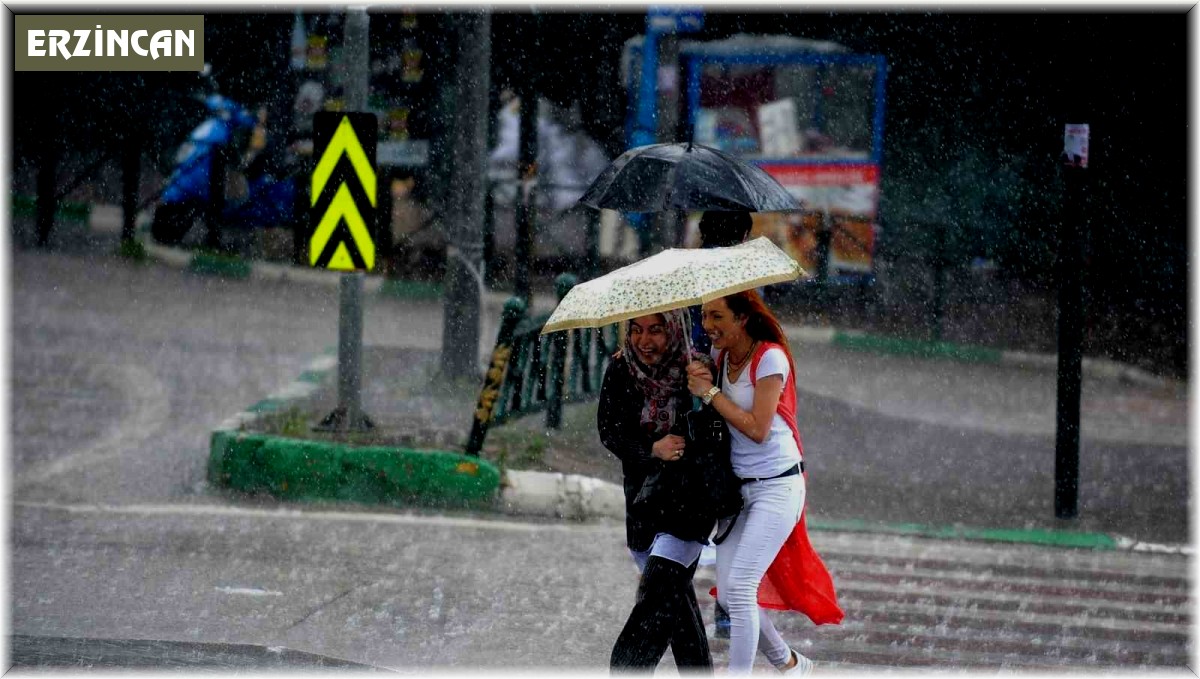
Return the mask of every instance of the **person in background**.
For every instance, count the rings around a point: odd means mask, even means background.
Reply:
[[[749,212],[739,211],[707,211],[702,216],[699,224],[700,248],[726,247],[741,244],[748,239],[752,226],[752,219]],[[702,326],[700,306],[690,307],[692,326],[691,338],[693,349],[705,353],[709,352],[711,344]]]
[[[700,248],[726,247],[740,244],[747,240],[752,228],[752,219],[749,212],[739,211],[707,211],[702,216],[699,224]],[[695,350],[706,354],[710,352],[711,342],[702,325],[701,305],[695,305],[689,311],[692,323],[691,332],[692,345]],[[717,600],[714,604],[714,637],[720,639],[729,639],[730,621],[728,613]],[[705,553],[705,564],[713,557],[713,548],[708,546]]]
[[[716,523],[715,517],[683,512],[664,512],[633,502],[643,490],[648,475],[666,465],[674,465],[686,454],[684,437],[674,433],[693,404],[687,389],[688,364],[702,365],[711,360],[705,355],[687,352],[685,320],[680,309],[630,319],[623,349],[607,367],[601,388],[597,416],[598,431],[602,444],[621,460],[626,507],[627,545],[641,574],[635,605],[613,647],[609,666],[613,671],[654,670],[670,644],[678,668],[712,673],[712,660],[692,581],[701,551]]]
[[[732,469],[742,481],[743,509],[727,538],[716,548],[717,598],[730,613],[729,674],[749,674],[760,643],[765,656],[779,671],[805,677],[814,663],[788,646],[774,627],[762,606],[804,612],[816,624],[838,623],[843,619],[830,575],[808,541],[803,515],[806,493],[802,446],[796,422],[796,395],[794,361],[780,323],[752,289],[703,304],[703,324],[718,354],[717,365],[723,387],[715,387],[711,369],[699,361],[689,364],[688,391],[716,409],[730,426]]]

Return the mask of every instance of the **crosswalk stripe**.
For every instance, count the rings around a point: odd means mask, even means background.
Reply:
[[[1018,620],[1020,625],[1030,628],[1050,626],[1074,629],[1100,635],[1104,632],[1127,632],[1137,635],[1142,633],[1167,635],[1186,641],[1190,625],[1185,623],[1169,623],[1091,615],[1065,615],[1020,611],[1017,616],[980,608],[969,601],[958,607],[890,602],[879,606],[853,597],[840,597],[839,601],[844,608],[856,611],[859,618],[884,619],[888,616],[901,614],[925,616],[933,620],[951,617],[967,624],[990,624]]]
[[[1096,575],[1119,573],[1142,576],[1190,578],[1190,559],[1176,554],[1144,553],[1055,548],[1021,545],[999,545],[983,542],[974,543],[900,536],[873,535],[871,540],[864,540],[854,534],[822,531],[810,533],[812,544],[826,561],[836,557],[847,559],[870,559],[885,555],[889,558],[923,561],[945,560],[966,566],[1007,566],[1060,570],[1066,560],[1074,571],[1094,571]]]
[[[915,570],[897,573],[841,569],[830,569],[836,582],[873,582],[905,589],[923,589],[930,588],[1003,593],[1015,593],[1060,599],[1075,599],[1084,600],[1100,598],[1136,605],[1151,605],[1169,608],[1188,606],[1189,602],[1187,590],[1164,590],[1157,588],[1143,588],[1108,582],[1078,582],[1018,577],[980,577],[974,574]]]
[[[1125,604],[1109,604],[1102,600],[1088,601],[1047,599],[1030,602],[1028,597],[1003,594],[981,597],[968,590],[931,592],[918,590],[902,592],[886,586],[849,583],[838,586],[839,599],[881,603],[885,605],[893,602],[914,604],[921,603],[940,610],[969,607],[978,609],[1024,615],[1049,614],[1060,611],[1064,614],[1126,620],[1148,624],[1189,625],[1190,609],[1182,608],[1165,611],[1153,606],[1140,606],[1135,608]]]
[[[986,578],[1013,576],[1038,577],[1049,580],[1077,581],[1084,580],[1120,581],[1124,583],[1135,583],[1141,586],[1188,591],[1190,587],[1186,571],[1174,574],[1129,572],[1115,569],[1102,571],[1084,568],[1042,567],[1031,565],[981,564],[965,563],[961,560],[920,558],[912,559],[858,555],[848,558],[841,555],[835,555],[824,559],[829,567],[868,569],[875,572],[888,571],[910,571],[918,566],[925,571],[964,572]]]

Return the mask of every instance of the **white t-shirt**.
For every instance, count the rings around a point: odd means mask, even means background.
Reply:
[[[732,465],[736,475],[742,478],[768,478],[783,472],[800,462],[801,457],[791,430],[779,414],[774,413],[769,433],[762,443],[757,443],[731,425]],[[755,387],[751,384],[749,368],[744,369],[736,382],[730,381],[727,360],[721,388],[725,395],[743,410],[752,411]],[[790,372],[790,366],[786,355],[782,349],[774,347],[766,351],[759,362],[756,377],[758,381],[773,375],[781,375],[785,386]],[[720,353],[714,349],[713,354]]]

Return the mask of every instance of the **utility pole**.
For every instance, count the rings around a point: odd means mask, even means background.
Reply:
[[[1088,157],[1089,126],[1085,124],[1066,124],[1062,157],[1065,188],[1065,208],[1060,226],[1058,259],[1059,301],[1056,445],[1055,452],[1055,517],[1062,519],[1076,518],[1078,514],[1078,474],[1079,466],[1083,312],[1082,305],[1082,250],[1087,220],[1087,197],[1086,172]]]
[[[653,16],[648,13],[645,33],[642,44],[641,55],[641,64],[637,96],[635,104],[635,120],[631,136],[631,147],[639,147],[657,142],[657,88],[660,30],[653,20]],[[629,218],[638,236],[638,247],[639,257],[645,257],[651,253],[653,243],[652,232],[657,223],[656,215],[635,214]]]
[[[486,184],[486,142],[488,138],[488,95],[490,87],[491,27],[490,15],[486,10],[465,12],[455,15],[457,60],[455,87],[457,91],[453,134],[450,203],[452,211],[449,221],[445,284],[446,293],[443,318],[443,342],[440,367],[441,375],[450,378],[477,378],[479,374],[479,328],[481,295],[484,285],[481,272]]]
[[[121,160],[122,178],[122,223],[121,240],[123,248],[129,248],[134,245],[136,238],[136,216],[139,197],[142,135],[137,126],[141,121],[131,121],[122,138]]]
[[[669,142],[682,141],[675,138],[678,126],[678,114],[680,93],[679,64],[680,38],[676,32],[670,31],[662,35],[658,44],[657,67],[657,97],[656,108],[658,112],[656,124],[656,139]],[[677,247],[686,217],[686,212],[675,210],[665,210],[655,215],[657,223],[656,228],[660,247],[664,249]]]
[[[41,146],[38,156],[38,169],[36,181],[37,192],[36,205],[37,242],[39,246],[45,248],[49,246],[58,204],[56,195],[57,189],[57,174],[61,151],[61,144],[54,135],[49,135]]]
[[[142,127],[145,123],[145,97],[149,88],[140,73],[131,79],[129,91],[133,104],[128,111],[121,140],[122,208],[122,223],[121,242],[123,251],[128,252],[134,247],[136,240],[136,216],[140,192],[142,141]]]
[[[660,109],[660,92],[667,90],[663,97],[670,102],[675,102],[678,95],[678,64],[679,44],[677,34],[698,31],[703,27],[704,17],[703,8],[668,5],[648,7],[646,18],[646,29],[642,44],[639,83],[635,106],[635,120],[631,136],[631,146],[636,147],[656,143],[662,134],[673,134],[677,127],[675,105],[670,105],[665,109]],[[658,230],[659,244],[673,247],[678,215],[665,213],[660,215],[637,215],[631,220],[639,237],[639,255],[644,256],[650,254],[654,243],[654,229]],[[675,82],[659,83],[659,67],[663,56],[674,69]],[[660,110],[666,111],[666,116],[659,117]]]
[[[514,294],[525,299],[528,305],[531,299],[531,270],[533,254],[533,233],[536,222],[536,191],[538,144],[537,122],[538,114],[538,91],[532,57],[526,53],[522,58],[521,68],[515,88],[520,105],[519,122],[519,144],[517,168],[517,191],[514,207],[515,237],[514,258]],[[537,35],[540,21],[535,13],[525,18],[532,22],[531,31]]]
[[[58,208],[58,172],[64,149],[62,130],[54,129],[55,113],[64,110],[66,82],[61,78],[46,78],[39,94],[30,104],[35,112],[34,127],[38,143],[34,145],[37,161],[35,219],[37,245],[42,248],[49,248]]]

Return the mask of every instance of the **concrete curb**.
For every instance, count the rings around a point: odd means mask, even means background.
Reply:
[[[93,207],[92,203],[62,200],[58,200],[55,212],[55,219],[78,222],[89,222]],[[15,217],[37,217],[37,197],[13,193],[10,196],[10,216]]]
[[[609,482],[580,475],[517,470],[506,470],[501,492],[500,508],[510,514],[542,516],[556,518],[582,520],[603,517],[625,520],[624,492],[622,486]]]
[[[807,524],[810,530],[846,533],[851,532],[898,535],[926,538],[994,542],[1113,551],[1150,552],[1190,556],[1194,552],[1190,545],[1148,543],[1105,533],[1040,529],[973,528],[961,526],[929,526],[918,524],[895,524],[848,520],[828,520],[809,517]],[[509,470],[507,474],[500,502],[508,513],[581,520],[604,517],[623,521],[625,517],[623,488],[618,484],[582,476],[553,473]]]
[[[287,501],[330,500],[379,505],[485,508],[494,501],[500,484],[500,471],[487,461],[445,451],[412,449],[378,446],[364,447],[249,433],[219,431],[212,434],[209,473],[210,482],[233,490],[251,493],[264,492]]]
[[[833,533],[862,533],[919,537],[942,540],[967,540],[985,542],[1003,542],[1050,547],[1064,547],[1110,551],[1192,555],[1193,550],[1191,545],[1162,545],[1130,539],[1119,535],[1069,530],[985,528],[970,528],[953,525],[942,527],[912,523],[879,523],[860,521],[834,521],[816,517],[808,519],[809,530]],[[507,513],[569,519],[610,518],[625,521],[625,490],[615,483],[578,475],[509,470],[505,477],[505,485],[500,502]]]

